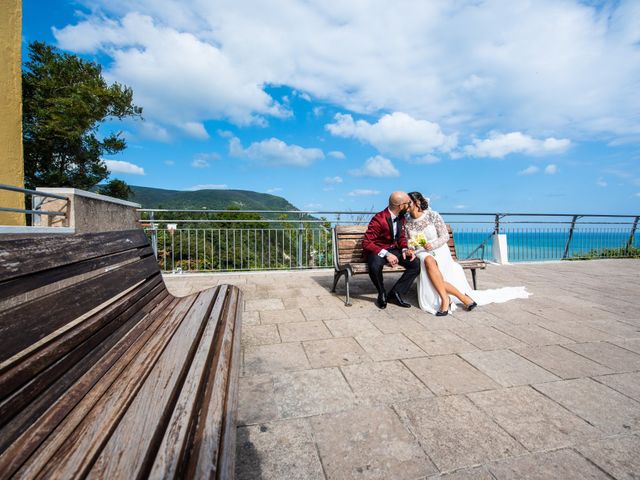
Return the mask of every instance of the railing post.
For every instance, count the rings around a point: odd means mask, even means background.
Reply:
[[[297,264],[299,269],[303,268],[303,235],[304,233],[303,224],[301,220],[298,227],[298,235],[297,254],[298,260]],[[303,214],[300,214],[300,220],[304,219],[303,218]]]
[[[576,222],[579,217],[580,216],[574,215],[572,219],[572,221],[568,238],[565,246],[564,251],[562,258],[566,260],[568,253],[570,245],[574,232]]]
[[[499,234],[500,230],[500,222],[501,216],[500,214],[496,214],[495,217],[495,223],[494,234]]]
[[[640,217],[636,216],[633,223],[629,238],[627,244],[627,251],[629,251],[633,245],[634,238],[637,227]]]
[[[157,237],[157,226],[154,222],[154,212],[150,212],[151,232],[151,242],[154,255],[156,259],[158,258]]]

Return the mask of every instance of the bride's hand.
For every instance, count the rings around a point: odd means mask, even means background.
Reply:
[[[424,247],[427,251],[429,251],[433,250],[433,245],[431,243],[427,243]]]

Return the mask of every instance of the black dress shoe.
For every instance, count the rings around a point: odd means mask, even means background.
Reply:
[[[400,294],[394,291],[393,291],[388,294],[390,295],[389,296],[388,301],[402,307],[406,308],[410,308],[411,306],[410,304],[403,300],[403,299]]]
[[[387,301],[386,294],[384,292],[379,294],[375,303],[377,307],[381,309],[385,309],[387,305]]]

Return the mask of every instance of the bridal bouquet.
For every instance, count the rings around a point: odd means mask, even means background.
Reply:
[[[422,247],[424,248],[427,243],[426,237],[421,233],[419,233],[414,237],[410,238],[408,242],[409,247],[417,248],[418,247]]]
[[[408,242],[408,246],[414,250],[420,248],[425,248],[428,242],[424,234],[420,233],[414,237],[410,238]],[[435,256],[435,252],[429,252],[430,255]]]

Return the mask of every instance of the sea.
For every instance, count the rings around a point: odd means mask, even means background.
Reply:
[[[625,257],[632,256],[627,248],[631,233],[630,229],[588,229],[574,230],[567,249],[570,232],[568,229],[541,229],[537,230],[525,229],[506,229],[500,232],[507,235],[508,256],[509,262],[521,262],[544,261],[578,258]],[[459,259],[472,258],[483,258],[487,260],[493,260],[492,243],[492,232],[488,230],[474,230],[454,229],[454,237],[457,255]],[[640,255],[640,230],[634,235],[631,245],[635,249],[635,256]]]

